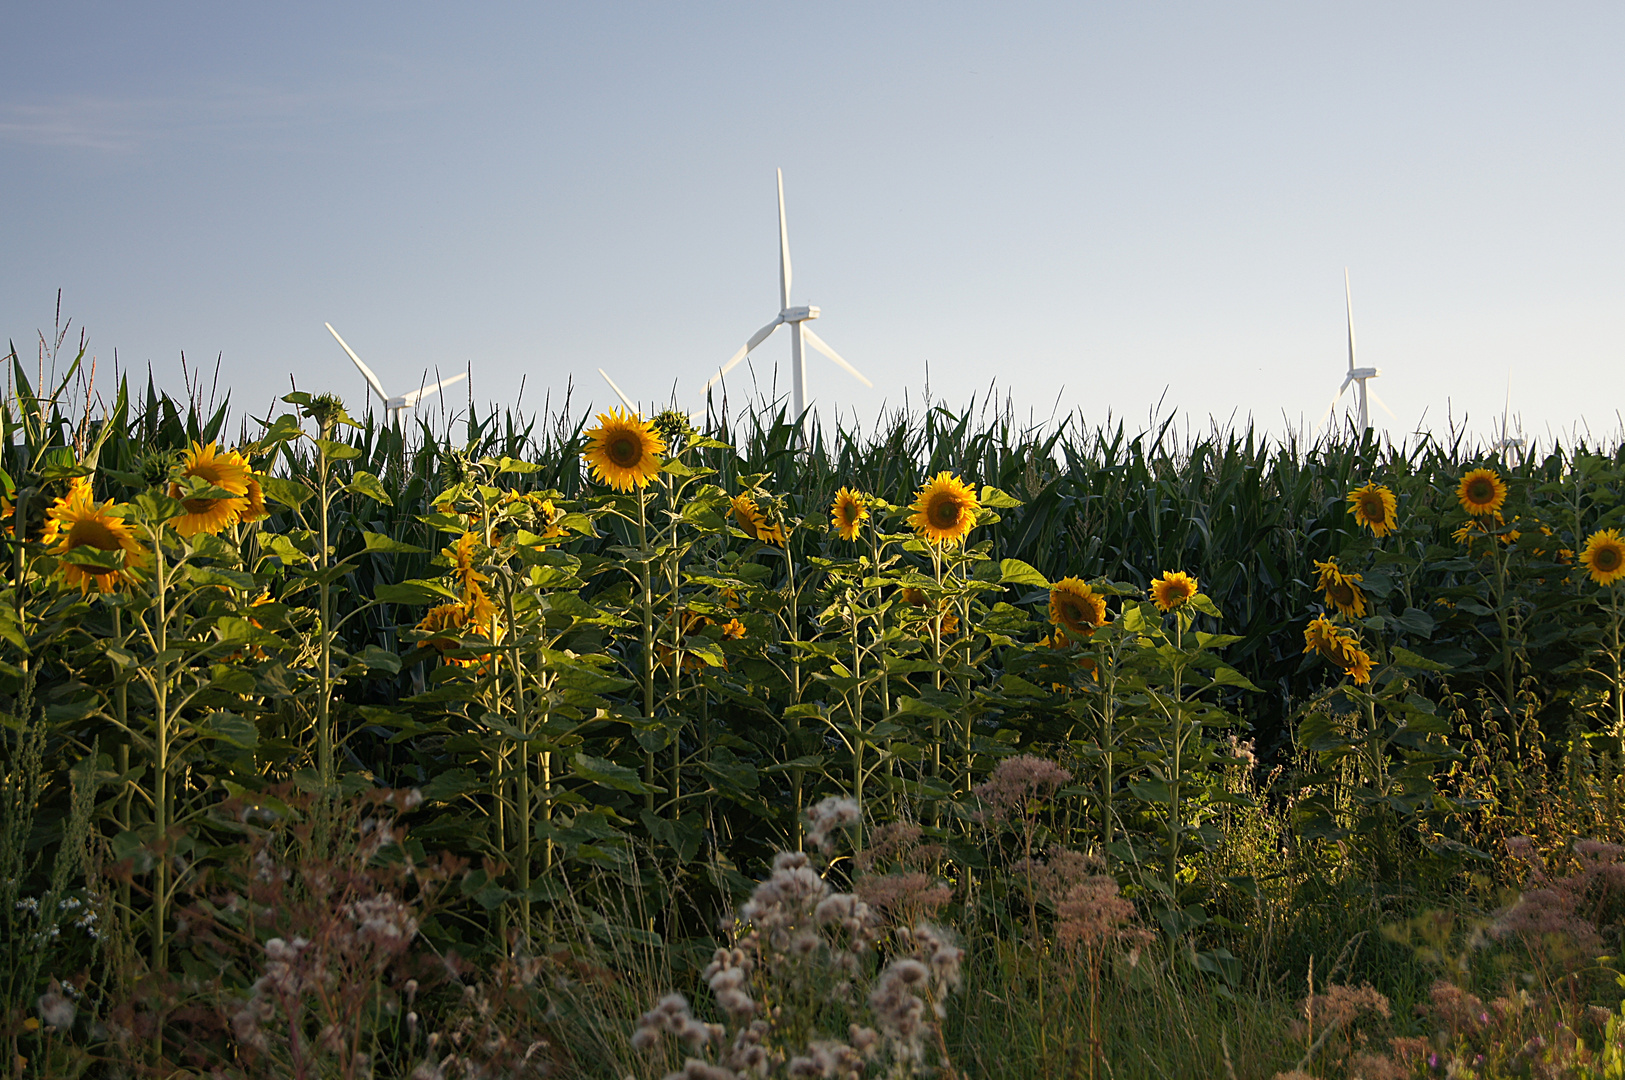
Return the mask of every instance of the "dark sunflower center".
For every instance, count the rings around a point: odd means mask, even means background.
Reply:
[[[1468,497],[1471,502],[1477,505],[1487,504],[1493,500],[1495,491],[1493,482],[1484,478],[1480,478],[1471,482],[1468,487]]]
[[[1085,612],[1076,601],[1068,600],[1061,603],[1060,608],[1063,623],[1069,626],[1074,627],[1082,625],[1086,618]]]
[[[205,498],[183,500],[183,505],[189,514],[197,515],[207,513],[215,507],[220,500]]]
[[[857,518],[857,506],[850,504],[846,504],[841,509],[840,513],[843,524],[850,526],[856,522]]]
[[[68,535],[68,550],[83,546],[89,546],[104,551],[118,550],[122,545],[107,526],[99,521],[89,520],[75,523],[70,529]]]
[[[606,454],[612,463],[622,468],[630,468],[638,464],[642,456],[641,442],[630,434],[622,434],[612,438],[606,445]]]
[[[1363,501],[1362,511],[1367,520],[1376,523],[1382,523],[1385,519],[1385,505],[1379,496],[1369,496]]]
[[[946,529],[955,527],[959,524],[961,515],[959,504],[951,496],[939,496],[931,505],[928,515],[933,524],[938,527]]]
[[[1595,567],[1601,572],[1612,572],[1620,568],[1622,561],[1622,552],[1620,548],[1608,546],[1597,549],[1593,559]]]
[[[1330,584],[1327,589],[1328,596],[1332,598],[1335,603],[1344,606],[1352,605],[1356,596],[1354,590],[1348,583],[1339,581]]]

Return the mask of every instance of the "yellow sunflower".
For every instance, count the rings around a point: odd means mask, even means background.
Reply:
[[[565,531],[560,523],[564,515],[556,508],[550,499],[543,499],[534,508],[539,521],[545,526],[541,535],[544,540],[558,539],[565,535]]]
[[[1500,510],[1507,498],[1508,488],[1495,471],[1485,468],[1470,470],[1461,480],[1457,490],[1457,497],[1464,511],[1476,517],[1493,514]]]
[[[111,592],[121,583],[133,583],[136,579],[134,570],[147,565],[147,554],[121,518],[112,501],[98,504],[91,495],[88,478],[78,478],[73,482],[67,495],[57,500],[46,512],[46,524],[42,539],[51,554],[60,558],[59,571],[65,583],[87,592],[93,584],[98,592]],[[79,566],[63,558],[83,546],[105,552],[124,551],[125,569],[101,571],[94,567]]]
[[[741,530],[752,539],[782,547],[786,545],[786,534],[782,522],[770,521],[750,494],[740,494],[731,500],[732,515]]]
[[[1357,524],[1367,528],[1377,537],[1384,537],[1394,530],[1397,514],[1397,501],[1392,491],[1386,486],[1371,482],[1348,493],[1347,497],[1350,507],[1348,512],[1356,517]]]
[[[247,475],[245,498],[246,505],[239,511],[239,520],[244,523],[250,523],[264,519],[269,516],[265,503],[260,478],[261,474],[255,472],[247,461],[247,456],[238,454],[244,462]]]
[[[1049,609],[1050,621],[1066,636],[1080,641],[1090,636],[1094,628],[1104,625],[1106,618],[1106,606],[1105,597],[1094,592],[1090,585],[1074,577],[1066,577],[1055,583],[1050,590]]]
[[[1153,598],[1158,608],[1165,612],[1171,611],[1183,605],[1196,595],[1198,588],[1198,580],[1181,571],[1165,571],[1160,578],[1152,582],[1151,589]]]
[[[747,627],[739,619],[735,618],[722,625],[723,638],[729,640],[739,640],[747,636]]]
[[[918,493],[911,507],[914,512],[908,522],[925,541],[938,544],[962,541],[974,526],[979,504],[973,489],[951,473],[944,470],[927,482]]]
[[[732,498],[731,503],[731,512],[740,529],[751,539],[756,539],[764,519],[757,504],[752,496],[743,493]]]
[[[1581,555],[1581,563],[1598,586],[1610,586],[1625,576],[1625,542],[1616,528],[1593,532],[1589,537]]]
[[[215,487],[231,492],[236,497],[187,499],[182,502],[186,512],[169,522],[182,536],[191,537],[199,533],[217,534],[239,520],[243,511],[250,508],[249,489],[250,467],[236,451],[221,453],[213,442],[204,445],[194,442],[182,457],[180,472],[183,477],[195,477]],[[170,498],[179,498],[182,493],[178,483],[171,483],[169,490]]]
[[[662,464],[659,455],[667,449],[664,440],[634,413],[626,413],[618,408],[597,416],[598,426],[588,431],[589,443],[585,456],[597,479],[622,492],[646,486],[659,472]]]
[[[1342,665],[1345,672],[1358,685],[1369,684],[1373,661],[1369,654],[1362,649],[1351,644],[1345,651]]]
[[[1317,586],[1323,591],[1325,603],[1344,616],[1354,618],[1364,617],[1366,610],[1366,597],[1358,583],[1362,580],[1362,575],[1355,573],[1346,573],[1338,566],[1335,558],[1325,562],[1316,560],[1314,564],[1319,574]]]
[[[861,523],[870,515],[861,494],[843,486],[837,494],[831,508],[832,526],[845,541],[856,541]]]
[[[1316,652],[1326,659],[1341,663],[1342,653],[1349,635],[1326,616],[1320,615],[1311,620],[1304,630],[1305,645],[1303,652]]]
[[[443,548],[441,554],[452,563],[452,576],[456,579],[466,605],[473,593],[483,594],[479,588],[480,584],[489,581],[488,577],[474,568],[475,548],[480,538],[473,532],[464,532],[453,545]]]

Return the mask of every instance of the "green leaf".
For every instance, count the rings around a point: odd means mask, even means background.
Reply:
[[[313,441],[321,451],[325,453],[329,460],[336,461],[353,459],[361,456],[361,450],[346,443],[317,438]]]
[[[368,531],[364,532],[365,550],[370,553],[401,554],[428,554],[428,549],[396,540],[385,535]]]
[[[268,498],[283,505],[296,509],[313,496],[314,492],[304,483],[296,480],[272,476],[261,476],[259,480],[263,494]]]
[[[376,645],[368,644],[354,657],[368,668],[377,671],[383,671],[392,674],[398,674],[400,670],[400,659],[398,655]]]
[[[1051,587],[1050,581],[1034,567],[1020,559],[1004,559],[999,562],[999,581],[1003,584],[1023,585],[1047,589]]]
[[[387,583],[377,585],[374,590],[374,598],[380,602],[413,605],[436,604],[444,601],[461,602],[461,596],[457,591],[436,581],[420,579],[410,579],[404,582],[391,584]]]
[[[199,732],[204,735],[225,742],[243,749],[253,750],[258,743],[258,730],[252,721],[229,711],[216,711],[208,715],[199,727]]]
[[[1423,657],[1402,647],[1395,646],[1390,648],[1390,654],[1394,663],[1400,666],[1420,671],[1439,672],[1446,672],[1450,670],[1449,666]]]
[[[393,505],[392,501],[376,476],[363,470],[357,470],[351,482],[345,487],[346,491],[364,496],[385,505]]]
[[[979,501],[982,506],[999,509],[1021,507],[1024,503],[998,488],[990,486],[984,486],[981,490]]]
[[[572,771],[578,777],[613,789],[635,794],[647,794],[652,790],[640,780],[634,770],[600,758],[593,757],[584,753],[577,753],[572,761]]]

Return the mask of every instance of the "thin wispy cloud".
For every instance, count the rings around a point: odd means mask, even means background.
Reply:
[[[0,142],[128,154],[173,139],[218,138],[345,122],[382,113],[408,111],[428,105],[439,98],[420,82],[375,77],[342,84],[295,88],[250,85],[220,86],[184,96],[126,96],[75,94],[18,102],[0,102]]]

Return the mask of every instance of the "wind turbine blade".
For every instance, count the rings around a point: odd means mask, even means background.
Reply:
[[[638,408],[621,390],[604,369],[599,368],[600,373],[628,411],[636,415],[640,415]]]
[[[709,390],[722,378],[768,337],[783,323],[782,317],[776,319],[757,331],[740,350],[736,352],[702,388],[702,392]]]
[[[1382,408],[1393,419],[1397,421],[1397,416],[1389,406],[1377,395],[1375,391],[1367,386],[1367,393],[1368,397]]]
[[[778,169],[778,193],[781,257],[781,311],[790,307],[790,296],[792,277],[792,270],[788,246],[787,229],[783,190],[782,169]]]
[[[407,407],[414,407],[425,397],[438,392],[467,378],[467,371],[447,378],[431,386],[421,388],[403,395],[403,399]]]
[[[1315,426],[1317,430],[1321,429],[1327,422],[1341,397],[1351,382],[1352,378],[1346,378],[1320,417]]]
[[[803,332],[806,342],[823,354],[865,385],[872,388],[873,383],[848,362],[841,357],[803,323]]]
[[[1349,347],[1349,361],[1348,366],[1351,371],[1356,367],[1356,359],[1355,334],[1352,319],[1352,303],[1348,269],[1345,267],[1345,286]]]
[[[388,397],[378,378],[347,344],[330,323],[325,323],[327,328],[363,375],[370,387],[378,394],[380,398],[387,401]]]

